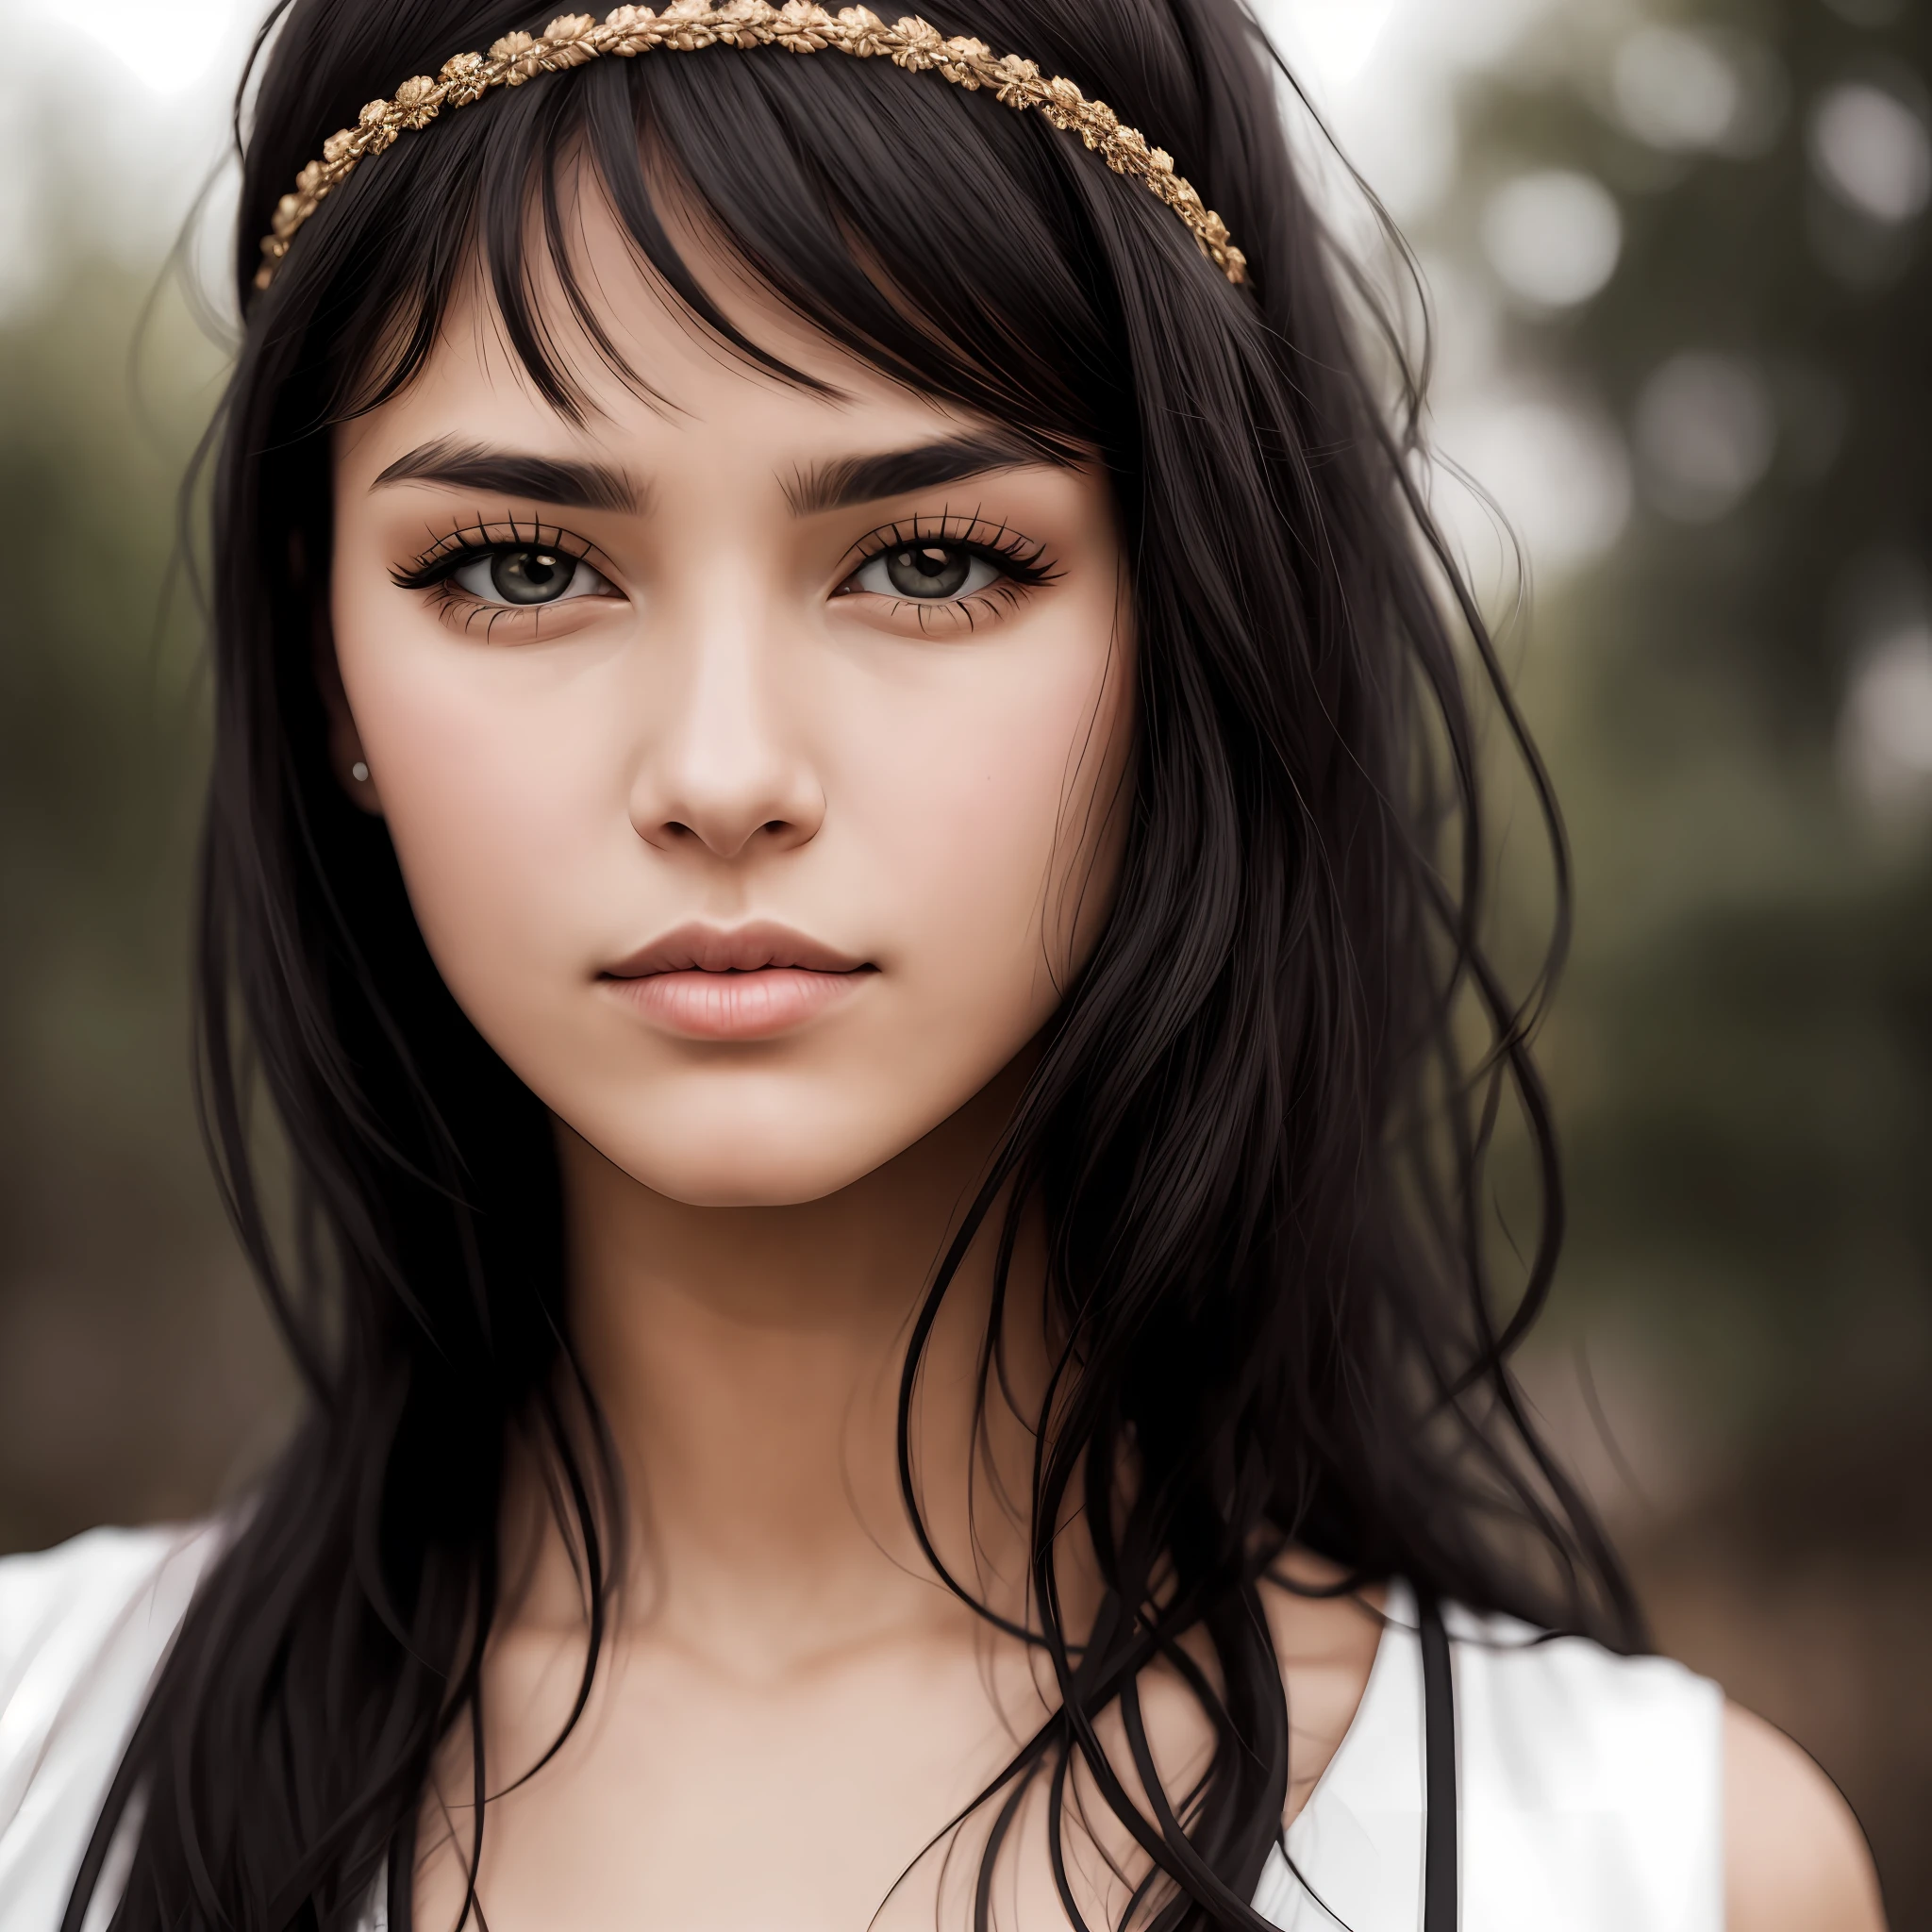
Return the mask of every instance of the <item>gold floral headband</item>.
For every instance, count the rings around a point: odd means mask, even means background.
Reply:
[[[646,7],[621,5],[600,24],[588,14],[559,16],[539,37],[519,31],[497,40],[486,57],[471,52],[446,60],[436,78],[421,75],[404,81],[392,100],[374,100],[361,109],[357,125],[335,132],[278,204],[254,285],[266,290],[300,226],[366,156],[380,154],[405,130],[422,129],[443,109],[468,106],[494,88],[517,86],[540,74],[572,69],[601,56],[630,58],[660,47],[688,53],[718,42],[744,48],[775,44],[799,55],[831,49],[858,58],[885,57],[906,71],[932,71],[968,91],[989,88],[1008,108],[1037,110],[1056,127],[1075,134],[1115,172],[1141,180],[1182,219],[1202,250],[1233,285],[1245,281],[1245,257],[1231,243],[1224,223],[1174,168],[1172,158],[1065,78],[1042,78],[1035,63],[1010,55],[996,59],[979,40],[943,37],[924,19],[905,16],[890,26],[863,6],[846,7],[834,15],[807,0],[774,7],[765,0],[676,0],[660,14]]]

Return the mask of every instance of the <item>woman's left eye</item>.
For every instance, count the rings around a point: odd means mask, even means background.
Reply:
[[[974,551],[954,543],[917,542],[891,547],[866,561],[848,581],[853,588],[882,595],[919,601],[954,601],[987,588],[1005,575],[997,565]]]
[[[512,548],[503,547],[466,562],[450,574],[450,580],[481,602],[508,607],[541,606],[606,592],[611,588],[607,579],[586,562],[562,551],[541,547]]]

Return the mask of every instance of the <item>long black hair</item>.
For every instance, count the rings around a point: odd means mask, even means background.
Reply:
[[[1044,1781],[1057,1837],[1076,1767],[1143,1849],[1148,1876],[1128,1914],[1161,1929],[1240,1925],[1284,1811],[1290,1729],[1258,1584],[1290,1540],[1374,1576],[1635,1646],[1641,1632],[1613,1555],[1530,1427],[1505,1360],[1547,1292],[1561,1231],[1556,1156],[1527,1040],[1543,982],[1512,998],[1479,944],[1487,902],[1479,713],[1498,715],[1541,802],[1566,898],[1556,810],[1474,607],[1420,495],[1413,390],[1387,404],[1393,336],[1364,347],[1361,301],[1291,160],[1281,74],[1240,0],[932,0],[931,21],[1068,76],[1168,148],[1248,255],[1248,286],[1230,287],[1158,200],[1040,119],[881,62],[740,51],[604,60],[503,93],[399,142],[323,204],[265,295],[250,287],[275,201],[330,132],[408,76],[548,17],[517,0],[288,0],[257,44],[235,267],[247,328],[211,450],[216,745],[200,878],[198,1013],[206,1123],[236,1224],[308,1383],[305,1414],[196,1596],[117,1774],[65,1920],[75,1932],[120,1829],[134,1848],[116,1927],[345,1928],[388,1867],[390,1924],[408,1932],[417,1819],[439,1747],[467,1725],[482,1831],[481,1669],[497,1605],[506,1454],[521,1439],[541,1454],[586,1591],[589,1695],[612,1580],[613,1478],[564,1324],[559,1187],[545,1111],[477,1036],[430,963],[382,824],[348,805],[329,769],[315,661],[326,645],[331,426],[410,382],[464,274],[482,264],[511,346],[559,410],[580,404],[531,294],[543,257],[590,321],[567,244],[569,183],[594,176],[641,257],[718,338],[757,359],[667,239],[650,184],[673,180],[761,282],[827,337],[920,391],[1105,459],[1132,561],[1138,734],[1124,867],[1105,933],[1064,1001],[973,1217],[928,1288],[903,1373],[900,1472],[918,1524],[906,1421],[925,1338],[967,1241],[1003,1200],[1043,1216],[1058,1360],[1033,1474],[1030,1630],[1058,1678],[1058,1710],[986,1796],[985,1881],[1024,1792]],[[1196,1790],[1163,1800],[1138,1716],[1139,1675],[1162,1657],[1177,1665],[1213,1724],[1214,1758]],[[1537,1206],[1509,1284],[1491,1280],[1486,1156],[1504,1112],[1520,1119]],[[1077,1505],[1093,1533],[1106,1600],[1091,1629],[1068,1629],[1056,1590],[1052,1529]],[[274,1104],[294,1188],[286,1225],[263,1183],[248,1097],[258,1083]],[[1118,1711],[1133,1766],[1111,1763],[1097,1726]]]

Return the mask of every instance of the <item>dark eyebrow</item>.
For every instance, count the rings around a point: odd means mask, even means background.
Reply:
[[[994,472],[1057,462],[1053,453],[1016,437],[986,433],[937,441],[893,452],[838,459],[812,466],[785,486],[786,497],[795,514],[803,516],[877,500]]]
[[[558,508],[636,512],[640,494],[623,472],[600,464],[496,449],[444,437],[412,450],[386,468],[375,479],[375,488],[408,481],[425,481],[519,497]]]

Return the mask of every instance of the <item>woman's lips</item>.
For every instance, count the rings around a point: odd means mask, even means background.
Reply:
[[[876,969],[791,929],[763,922],[728,930],[696,924],[679,927],[604,972],[601,981],[651,1024],[685,1039],[719,1041],[753,1041],[776,1037],[807,1023],[848,996]]]
[[[719,973],[693,970],[608,980],[617,994],[661,1029],[692,1040],[752,1041],[776,1037],[804,1024],[849,994],[864,969],[836,974],[776,967]]]

